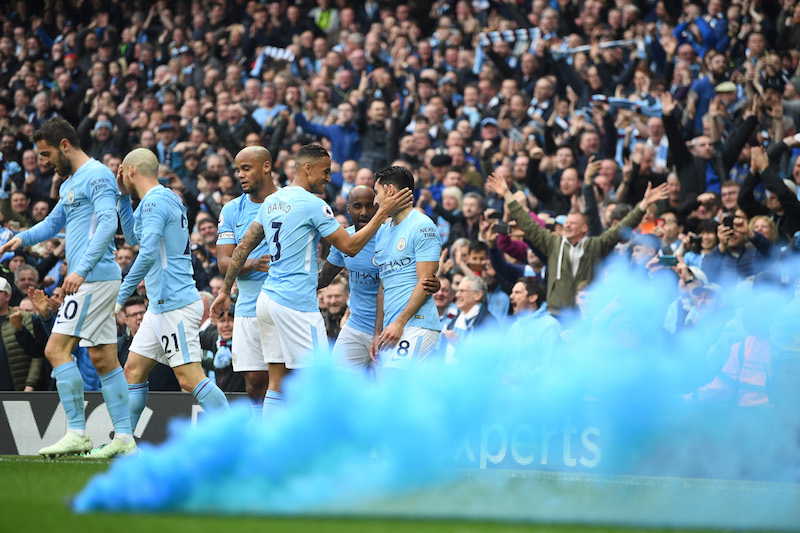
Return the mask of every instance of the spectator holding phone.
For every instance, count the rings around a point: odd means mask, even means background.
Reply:
[[[727,214],[717,229],[718,245],[703,262],[703,268],[712,282],[722,285],[729,283],[734,283],[769,269],[776,258],[776,248],[766,237],[750,228],[748,218],[742,209],[737,208],[735,212]]]

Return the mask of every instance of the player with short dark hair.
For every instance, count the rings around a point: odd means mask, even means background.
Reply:
[[[426,291],[423,284],[424,279],[434,277],[438,267],[442,242],[434,222],[427,216],[411,207],[400,207],[390,210],[392,223],[381,227],[376,238],[375,263],[379,270],[380,282],[374,340],[371,347],[371,356],[382,368],[405,369],[424,360],[436,344],[441,328],[438,312],[432,298]],[[393,166],[376,173],[376,200],[382,209],[386,199],[396,194],[399,188],[410,187],[413,191],[414,179],[410,171],[403,167]]]
[[[39,455],[58,456],[91,452],[93,447],[86,430],[83,379],[71,354],[79,342],[87,347],[91,360],[101,378],[103,396],[114,427],[115,437],[111,444],[87,456],[104,458],[123,453],[132,453],[136,448],[130,426],[127,384],[116,355],[116,324],[113,314],[114,300],[120,288],[121,269],[114,259],[113,239],[117,228],[116,203],[119,196],[113,173],[100,162],[89,157],[81,148],[76,132],[68,122],[59,116],[48,120],[33,135],[40,157],[55,169],[58,175],[66,178],[59,190],[60,199],[47,217],[30,229],[19,234],[0,247],[0,254],[50,239],[65,227],[68,274],[63,283],[63,289],[67,296],[60,309],[44,353],[52,366],[59,397],[67,415],[67,434],[57,442],[40,450]]]

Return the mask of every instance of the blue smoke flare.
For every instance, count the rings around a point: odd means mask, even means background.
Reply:
[[[746,284],[717,293],[687,321],[672,274],[652,276],[621,263],[599,271],[597,282],[589,289],[584,318],[564,318],[563,342],[547,364],[526,366],[529,370],[519,375],[509,363],[511,342],[502,331],[485,331],[459,350],[459,366],[445,365],[435,358],[412,371],[382,376],[374,383],[321,364],[294,375],[287,385],[287,405],[264,424],[253,424],[249,406],[237,405],[228,413],[209,414],[194,428],[184,421],[172,423],[170,439],[158,447],[143,445],[139,457],[115,461],[106,473],[94,477],[73,501],[75,511],[421,516],[643,525],[794,528],[800,521],[800,425],[797,414],[800,359],[800,300],[786,285]],[[740,375],[764,382],[743,384],[724,372],[739,364]],[[768,397],[768,406],[737,407]],[[674,335],[664,325],[671,320],[680,323]],[[541,357],[534,345],[523,356]]]

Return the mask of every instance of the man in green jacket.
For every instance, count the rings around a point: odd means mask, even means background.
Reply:
[[[547,256],[547,298],[549,311],[557,316],[564,308],[574,307],[578,284],[584,281],[590,282],[593,278],[595,265],[614,250],[615,245],[620,241],[623,228],[633,228],[640,222],[648,206],[668,196],[666,183],[653,188],[649,183],[644,197],[635,208],[621,221],[598,236],[589,238],[587,217],[579,211],[573,211],[568,214],[564,227],[564,234],[560,237],[543,228],[531,218],[527,210],[514,199],[505,181],[491,174],[488,179],[488,183],[497,195],[503,197],[510,214],[525,233],[527,239]]]

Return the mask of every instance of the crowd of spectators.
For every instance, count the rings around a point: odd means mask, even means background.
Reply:
[[[517,347],[538,327],[547,339],[549,360],[559,319],[580,306],[603,258],[621,254],[651,277],[671,276],[676,302],[665,302],[665,329],[671,333],[693,327],[705,309],[718,308],[728,287],[755,277],[787,287],[798,280],[788,263],[799,247],[800,121],[800,4],[795,0],[654,0],[538,0],[401,2],[160,0],[156,2],[113,0],[62,0],[37,4],[20,0],[6,5],[0,16],[0,149],[3,155],[0,241],[41,220],[56,201],[62,178],[37,161],[31,135],[44,120],[60,114],[76,127],[83,149],[115,171],[124,155],[133,147],[146,146],[158,154],[162,182],[182,197],[189,213],[197,286],[216,295],[222,282],[214,260],[220,207],[240,193],[232,158],[245,145],[262,144],[272,152],[274,181],[281,187],[293,180],[295,151],[304,143],[319,142],[331,152],[334,173],[324,196],[343,225],[350,225],[345,204],[354,185],[373,185],[373,173],[391,164],[409,167],[416,179],[416,207],[435,219],[445,245],[439,272],[442,287],[436,298],[445,331],[442,342],[454,347],[482,322],[513,327]],[[2,259],[12,304],[29,294],[19,269],[32,264],[33,284],[52,297],[64,275],[63,240],[57,240]],[[333,337],[338,329],[342,295],[319,298]],[[28,381],[14,375],[13,388],[46,386],[43,370],[32,364]],[[120,239],[117,258],[125,272],[137,254]],[[32,357],[6,348],[6,359]]]

